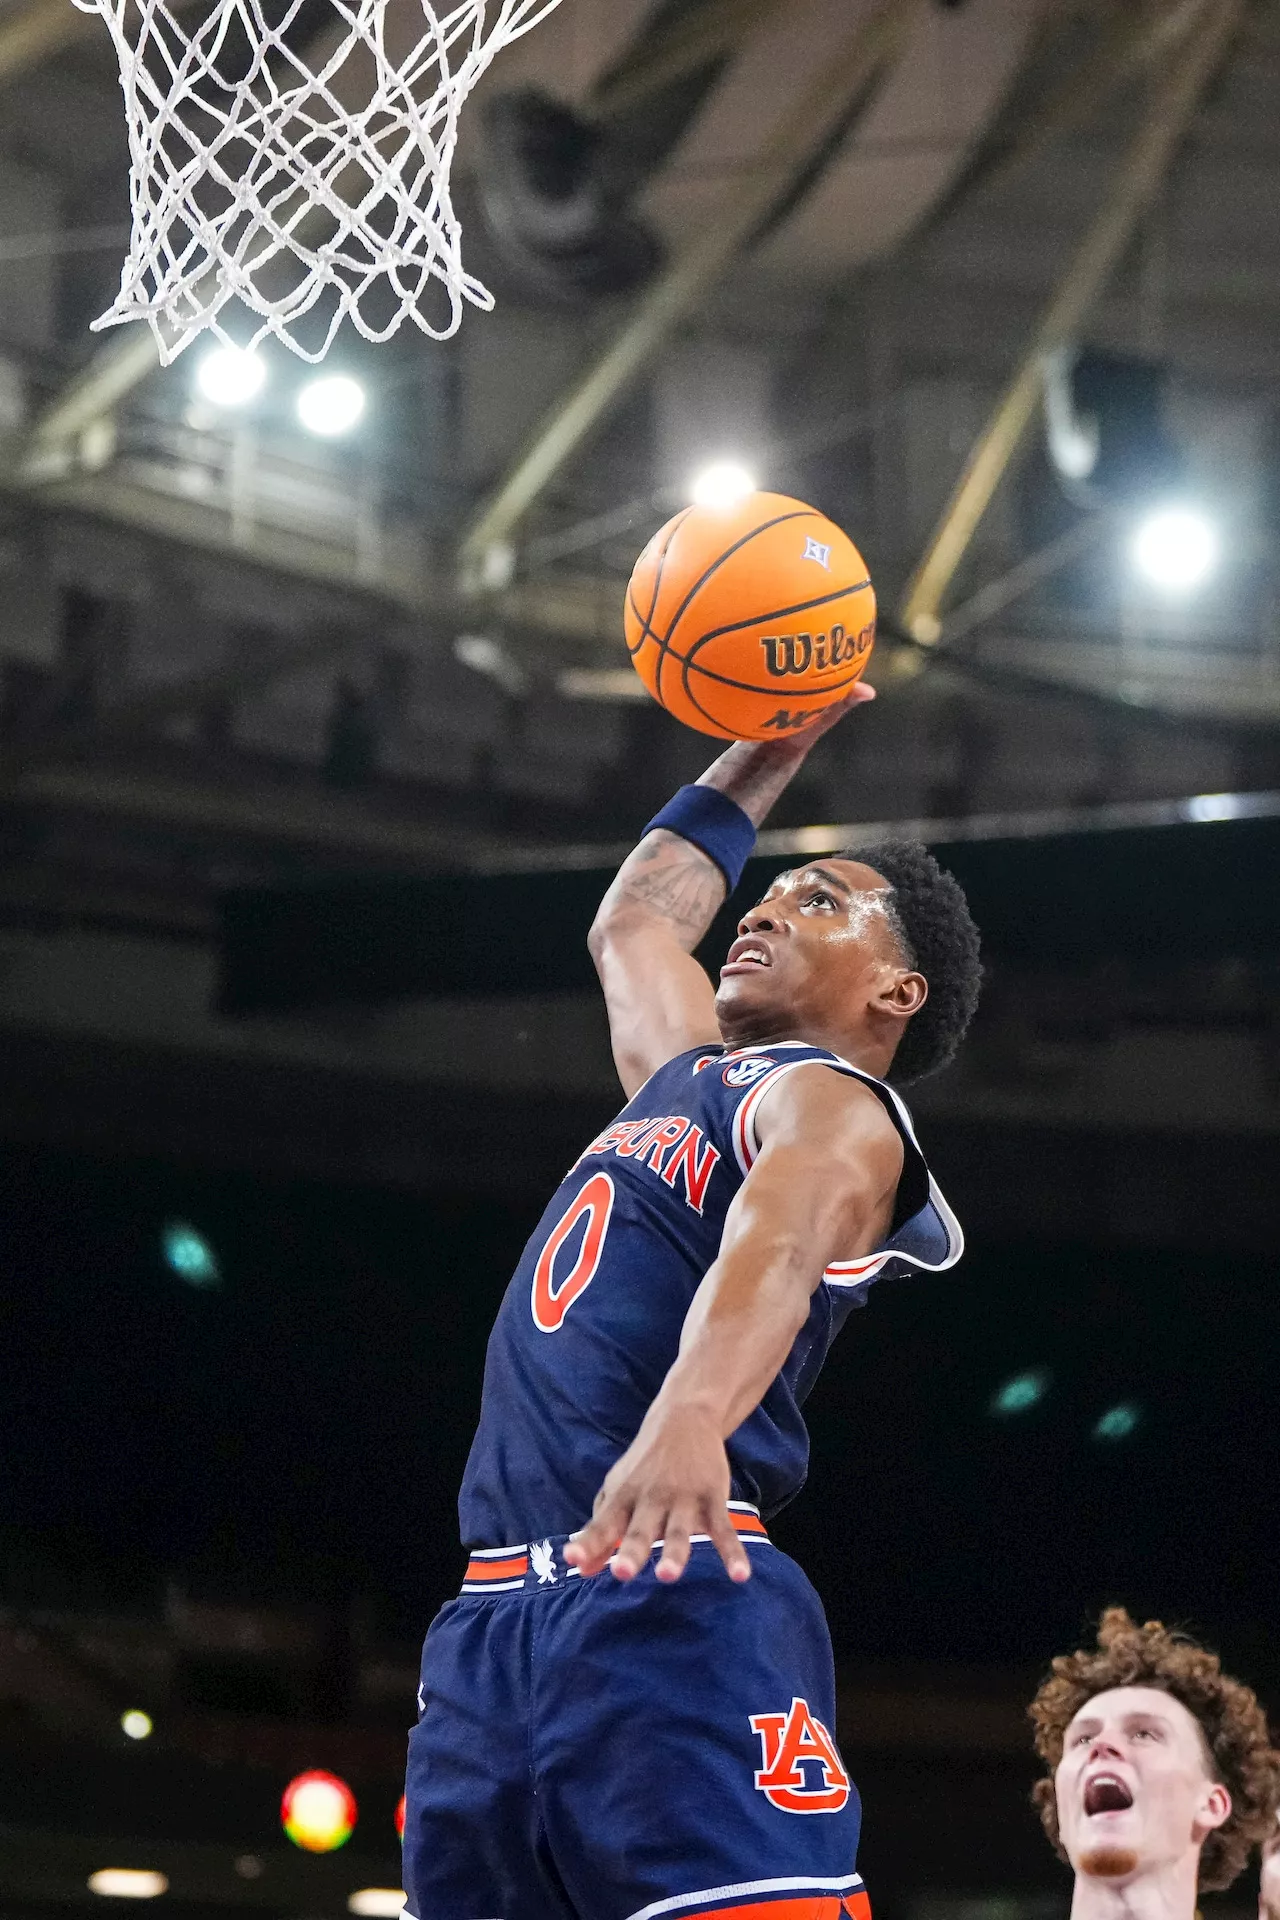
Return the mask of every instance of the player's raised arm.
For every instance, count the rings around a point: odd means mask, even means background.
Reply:
[[[606,892],[587,940],[605,994],[614,1058],[622,1084],[629,1098],[657,1068],[686,1049],[719,1042],[712,983],[693,955],[750,855],[756,830],[801,766],[813,744],[852,707],[874,698],[874,690],[860,681],[847,700],[821,714],[801,735],[762,743],[735,742],[691,787],[683,788],[649,826]]]
[[[565,1552],[589,1576],[611,1563],[618,1578],[631,1579],[648,1563],[654,1541],[664,1542],[657,1578],[677,1579],[687,1563],[691,1535],[710,1534],[734,1580],[749,1577],[748,1556],[727,1515],[731,1476],[724,1442],[756,1407],[777,1375],[809,1315],[811,1298],[830,1262],[873,1249],[887,1232],[903,1162],[902,1141],[882,1102],[869,1088],[816,1063],[790,1072],[764,1096],[757,1124],[762,1150],[728,1210],[719,1256],[704,1277],[689,1307],[676,1360],[632,1443],[604,1481],[591,1522]]]

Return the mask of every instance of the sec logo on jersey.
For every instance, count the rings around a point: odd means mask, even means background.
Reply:
[[[754,1773],[754,1784],[779,1811],[796,1814],[834,1813],[842,1809],[850,1798],[851,1782],[828,1728],[812,1714],[806,1701],[794,1696],[788,1712],[752,1715],[749,1723],[761,1742],[763,1765]]]
[[[732,1087],[743,1087],[751,1084],[773,1069],[776,1063],[771,1059],[757,1056],[736,1061],[724,1067],[722,1078],[725,1084]]]

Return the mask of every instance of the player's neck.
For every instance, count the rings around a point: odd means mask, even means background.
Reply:
[[[1199,1852],[1193,1852],[1173,1861],[1119,1881],[1102,1876],[1080,1873],[1076,1875],[1070,1920],[1196,1920]]]
[[[784,1022],[760,1024],[759,1029],[744,1027],[722,1032],[725,1044],[731,1051],[749,1046],[766,1048],[778,1044],[791,1043],[826,1049],[876,1078],[885,1079],[892,1061],[893,1050],[868,1036],[807,1025],[802,1031]]]

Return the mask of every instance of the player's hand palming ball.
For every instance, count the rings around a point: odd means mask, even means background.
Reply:
[[[693,506],[679,512],[653,538],[638,559],[627,590],[624,625],[631,661],[648,690],[675,718],[702,732],[728,739],[776,740],[799,731],[825,708],[846,699],[871,657],[877,604],[865,563],[851,540],[819,511],[786,496],[758,491],[727,507]]]

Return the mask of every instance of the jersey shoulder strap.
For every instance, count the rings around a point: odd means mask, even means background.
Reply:
[[[819,1064],[862,1082],[883,1104],[903,1143],[904,1157],[890,1233],[882,1249],[855,1262],[837,1263],[826,1270],[829,1282],[858,1287],[899,1262],[907,1267],[939,1272],[956,1264],[964,1251],[964,1239],[960,1224],[930,1173],[906,1105],[893,1087],[828,1050],[800,1043],[788,1042],[722,1054],[717,1063],[726,1069],[720,1077],[730,1085],[731,1063],[772,1060],[762,1071],[743,1073],[743,1088],[732,1119],[732,1145],[740,1171],[745,1177],[761,1150],[755,1123],[764,1094],[786,1075],[807,1064]]]

